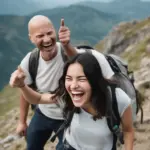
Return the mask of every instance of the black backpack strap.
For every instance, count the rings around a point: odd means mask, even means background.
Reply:
[[[63,61],[66,62],[68,60],[68,56],[66,54],[62,45],[61,46],[61,53]]]
[[[110,103],[107,112],[108,112],[107,121],[108,126],[110,130],[113,134],[113,146],[112,150],[116,150],[116,143],[118,138],[121,144],[124,144],[123,137],[123,133],[121,131],[119,126],[120,124],[121,119],[119,113],[117,101],[116,97],[116,93],[115,91],[116,87],[112,86],[114,87],[110,87],[110,91],[108,92],[110,92],[109,97],[110,95],[109,100],[110,98],[109,103]]]
[[[80,45],[76,47],[78,48],[76,49],[90,49],[88,50],[93,49],[93,47],[86,45]]]
[[[93,50],[93,47],[86,45],[80,45],[75,48],[80,49],[84,49],[87,53],[92,54],[92,51],[90,50]]]
[[[63,123],[57,131],[51,138],[50,141],[53,142],[54,142],[59,133],[65,129],[69,127],[73,117],[75,110],[76,112],[76,107],[71,111],[69,111],[66,117],[66,118]]]
[[[36,81],[37,69],[38,71],[39,57],[40,52],[36,47],[31,53],[29,60],[29,64],[28,69],[29,67],[29,73],[32,79],[32,84],[28,86],[35,90],[37,90]],[[31,109],[34,111],[37,107],[37,105],[35,104],[31,104]]]
[[[38,68],[39,60],[39,56],[40,52],[36,47],[31,53],[29,60],[29,72],[33,82],[32,83],[30,86],[32,88],[36,90],[37,89],[36,84],[36,77]]]
[[[120,69],[113,58],[109,55],[105,55],[105,57],[109,63],[112,69],[115,73],[121,73],[121,70]]]

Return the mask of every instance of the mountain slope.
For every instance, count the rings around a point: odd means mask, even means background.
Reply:
[[[51,1],[51,2],[48,0],[40,1],[42,0],[0,0],[0,14],[3,15],[7,15],[5,14],[12,15],[29,15],[29,14],[34,12],[37,11],[47,8],[51,9],[52,8],[60,6],[60,5],[61,4],[56,1]]]
[[[89,7],[85,6],[76,5],[72,5],[70,6],[65,8],[55,9],[37,12],[36,14],[40,14],[48,16],[53,21],[56,28],[58,30],[60,24],[60,20],[61,18],[65,18],[65,23],[70,29],[73,40],[77,40],[79,41],[81,40],[91,42],[89,43],[93,44],[97,43],[98,39],[100,39],[104,37],[108,31],[109,30],[110,30],[112,26],[118,22],[119,20],[118,16],[101,12]]]
[[[109,3],[99,2],[97,2],[91,1],[78,3],[82,5],[91,7],[104,12],[116,14],[121,16],[119,17],[122,17],[122,20],[126,20],[139,19],[145,18],[149,16],[150,12],[149,5],[150,7],[150,2],[146,1],[134,0],[115,0]]]

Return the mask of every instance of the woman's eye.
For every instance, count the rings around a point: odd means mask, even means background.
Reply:
[[[70,78],[65,78],[65,80],[70,81],[72,79]]]
[[[78,80],[82,82],[87,81],[87,79],[80,79]]]

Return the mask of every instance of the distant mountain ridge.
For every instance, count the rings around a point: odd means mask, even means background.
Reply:
[[[29,16],[16,16],[10,15],[0,16],[0,50],[1,48],[0,55],[0,70],[4,70],[1,74],[0,84],[0,88],[1,88],[6,84],[8,83],[11,72],[15,69],[27,52],[31,50],[34,46],[29,42],[28,36],[27,25],[30,18],[35,15],[39,14],[47,16],[51,19],[57,31],[59,31],[58,30],[60,26],[60,22],[61,18],[65,18],[65,24],[70,28],[71,32],[71,41],[74,45],[78,44],[82,44],[84,43],[93,45],[97,43],[99,40],[103,38],[112,27],[113,26],[119,22],[119,20],[117,16],[95,10],[95,9],[85,6],[75,5],[71,5],[71,6],[64,8],[58,8],[47,10],[41,11],[34,13]]]
[[[28,15],[34,12],[39,11],[43,9],[49,8],[50,9],[55,7],[59,7],[60,5],[57,1],[53,1],[51,0],[51,3],[49,0],[45,1],[37,0],[0,0],[0,14],[3,15],[7,15],[5,14],[12,15]]]
[[[150,11],[149,7],[150,5],[150,1],[131,0],[115,0],[111,2],[107,3],[101,2],[96,2],[88,0],[90,1],[86,2],[80,2],[79,4],[81,5],[88,6],[101,11],[114,14],[120,15],[122,16],[122,20],[126,20],[139,19],[145,18],[149,16],[150,16]]]

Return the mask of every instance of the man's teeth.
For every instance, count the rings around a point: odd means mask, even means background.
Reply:
[[[44,47],[48,47],[52,45],[53,44],[48,44],[50,45],[43,45]]]

